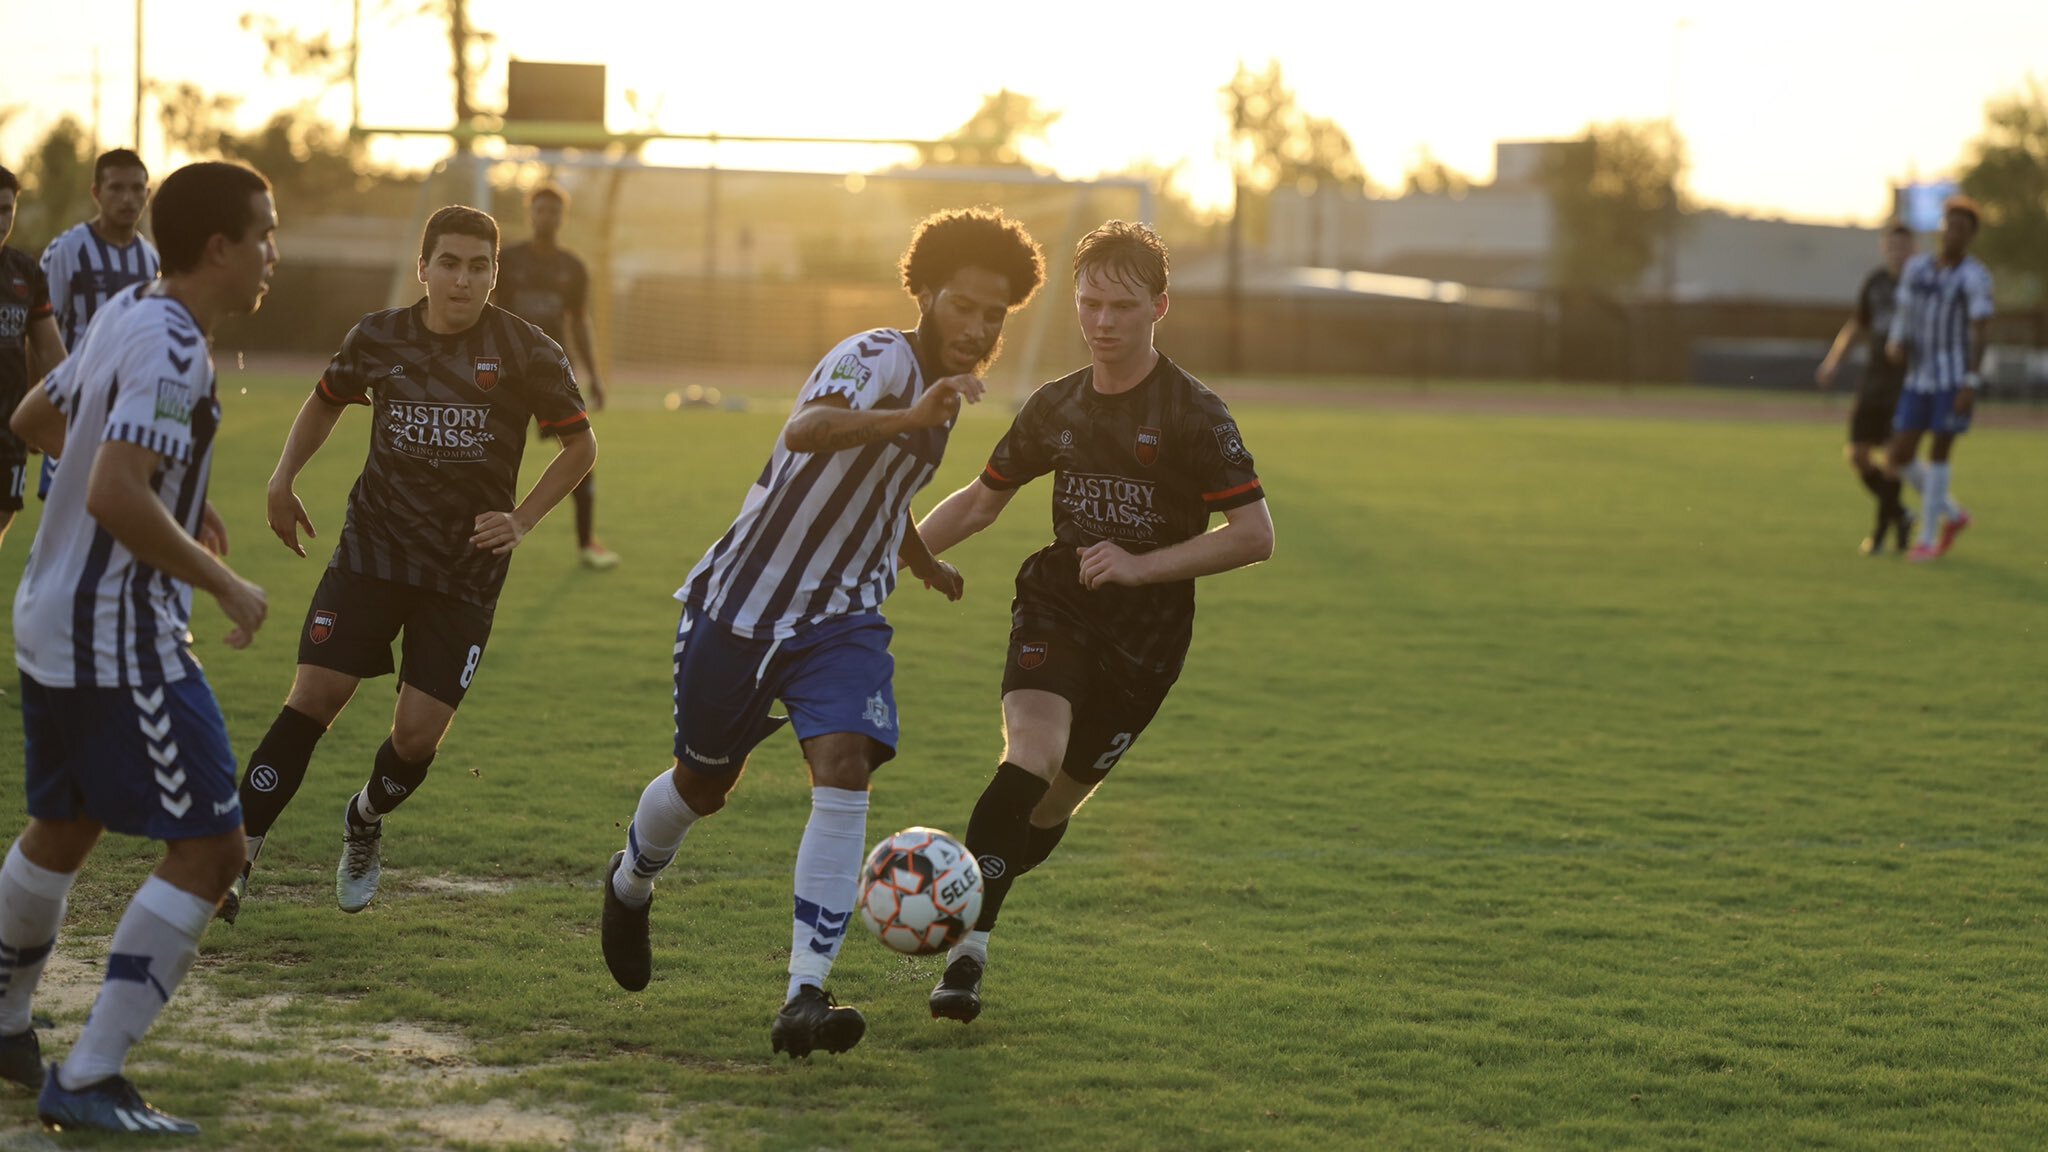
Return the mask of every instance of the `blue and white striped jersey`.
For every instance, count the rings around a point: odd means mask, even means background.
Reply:
[[[200,528],[219,413],[212,362],[202,331],[183,305],[145,286],[131,287],[107,302],[83,343],[44,384],[51,401],[67,418],[65,450],[13,604],[17,663],[23,672],[48,688],[136,687],[184,679],[196,667],[188,655],[191,587],[139,562],[92,517],[86,508],[92,465],[102,444],[118,440],[141,445],[163,458],[154,482],[157,498],[194,537]]]
[[[159,255],[150,241],[139,234],[125,246],[109,245],[86,223],[79,223],[59,236],[46,247],[39,262],[46,278],[57,324],[66,349],[74,351],[96,313],[116,294],[130,285],[154,280],[159,272]]]
[[[694,568],[675,597],[744,638],[790,638],[807,625],[835,616],[877,610],[896,585],[898,555],[913,496],[930,482],[942,458],[950,427],[915,431],[834,453],[792,453],[779,436],[766,467],[746,496],[737,519]],[[908,335],[879,328],[845,339],[821,361],[798,396],[797,408],[826,396],[844,396],[854,410],[902,409],[914,405],[927,386]]]
[[[1889,338],[1906,346],[1909,357],[1904,388],[1918,393],[1960,388],[1969,369],[1970,324],[1995,314],[1991,274],[1974,256],[1967,256],[1954,267],[1943,267],[1933,254],[1922,253],[1911,256],[1901,272]]]

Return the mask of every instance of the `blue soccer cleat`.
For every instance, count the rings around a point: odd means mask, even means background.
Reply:
[[[135,1086],[123,1076],[115,1075],[75,1091],[63,1088],[55,1065],[50,1066],[37,1101],[38,1116],[47,1128],[59,1131],[84,1130],[166,1135],[196,1135],[202,1130],[194,1123],[166,1114],[143,1100]]]

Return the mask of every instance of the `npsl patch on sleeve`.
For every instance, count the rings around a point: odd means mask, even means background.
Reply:
[[[1217,425],[1213,430],[1218,442],[1219,450],[1223,459],[1228,462],[1242,466],[1250,466],[1253,459],[1243,443],[1237,424],[1233,421]]]

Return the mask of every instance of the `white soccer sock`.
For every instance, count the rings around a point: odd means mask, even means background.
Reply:
[[[681,797],[674,782],[675,768],[656,777],[644,790],[628,831],[627,860],[612,876],[613,892],[626,904],[637,907],[650,900],[655,879],[671,862],[691,827],[701,818]]]
[[[1927,474],[1927,465],[1916,458],[1906,466],[1900,473],[1902,479],[1918,494],[1924,498],[1926,490]]]
[[[77,873],[57,873],[30,862],[16,843],[8,852],[0,871],[0,1034],[16,1035],[30,1028],[31,1000],[66,911],[67,896]]]
[[[814,786],[812,811],[799,847],[794,874],[794,921],[786,998],[793,997],[805,983],[822,987],[839,950],[857,898],[869,801],[868,792]]]
[[[105,979],[88,1021],[61,1069],[61,1084],[75,1090],[121,1073],[128,1051],[149,1029],[195,960],[200,936],[213,915],[215,905],[152,875],[134,895],[117,927],[110,946]]]
[[[367,785],[351,798],[349,809],[357,823],[364,825],[373,825],[380,824],[383,817],[370,805]]]
[[[1935,543],[1942,517],[1937,512],[1952,516],[1954,512],[1946,511],[1949,507],[1948,494],[1951,467],[1945,463],[1931,463],[1926,466],[1926,485],[1923,496],[1923,509],[1927,511],[1920,526],[1920,544],[1931,548]]]
[[[972,930],[948,952],[948,965],[965,955],[972,955],[986,967],[988,963],[988,946],[990,931]]]

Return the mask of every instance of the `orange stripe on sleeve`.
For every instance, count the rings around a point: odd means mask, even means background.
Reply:
[[[985,465],[985,472],[987,476],[991,477],[1001,484],[1015,486],[1015,482],[1004,476],[994,468],[992,464]]]
[[[1248,482],[1219,492],[1203,494],[1203,499],[1207,502],[1215,502],[1239,495],[1260,487],[1261,481],[1255,478]]]
[[[587,412],[577,412],[571,417],[558,421],[553,422],[542,420],[536,421],[543,430],[554,431],[571,428],[588,422]]]

